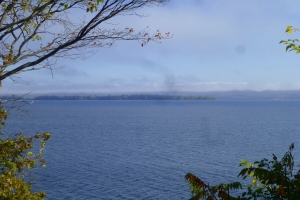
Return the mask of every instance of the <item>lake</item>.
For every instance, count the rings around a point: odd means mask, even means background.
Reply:
[[[295,161],[299,166],[300,146],[300,100],[217,100],[213,101],[38,101],[27,107],[28,113],[22,117],[17,117],[15,112],[7,121],[7,126],[3,131],[8,135],[19,132],[25,132],[28,136],[40,132],[48,131],[53,135],[46,147],[44,154],[47,161],[47,169],[36,169],[29,175],[35,181],[34,190],[44,190],[47,194],[47,199],[120,199],[124,200],[157,199],[189,199],[191,195],[188,184],[184,179],[185,174],[189,172],[193,173],[211,184],[224,183],[240,180],[237,176],[241,168],[238,166],[241,158],[251,161],[259,160],[265,157],[271,158],[273,152],[280,157],[287,151],[290,144],[295,143]]]

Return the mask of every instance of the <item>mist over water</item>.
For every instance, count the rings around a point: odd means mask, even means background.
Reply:
[[[7,126],[4,130],[8,135],[22,131],[30,135],[40,132],[47,131],[52,134],[52,139],[46,144],[45,157],[47,161],[47,168],[35,170],[31,175],[35,183],[34,190],[44,190],[48,195],[47,199],[166,199],[187,199],[191,196],[188,183],[184,181],[185,174],[190,172],[195,174],[211,184],[223,183],[240,180],[236,178],[240,170],[238,166],[241,158],[251,161],[268,158],[274,153],[279,157],[283,156],[291,143],[295,143],[295,157],[297,166],[297,159],[300,155],[300,141],[299,137],[300,123],[300,100],[217,100],[213,101],[37,101],[29,107],[29,116],[22,118],[11,117],[7,122]]]

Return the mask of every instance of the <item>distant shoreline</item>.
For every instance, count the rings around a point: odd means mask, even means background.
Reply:
[[[48,100],[56,99],[57,100],[205,100],[238,99],[242,100],[259,99],[272,99],[281,100],[296,99],[300,100],[300,90],[290,90],[274,91],[268,90],[264,91],[242,90],[235,90],[233,91],[222,91],[200,92],[184,92],[176,91],[172,93],[168,92],[147,93],[142,92],[136,93],[119,93],[115,94],[103,93],[54,93],[32,94],[31,93],[25,94],[4,94],[0,96],[0,99],[5,100],[26,99],[31,100],[40,98],[40,100],[46,100],[44,97],[46,96]]]
[[[142,94],[138,95],[118,95],[98,96],[95,95],[91,96],[61,96],[49,95],[39,96],[32,98],[35,100],[215,100],[216,98],[208,96],[189,96],[169,95],[151,95]]]

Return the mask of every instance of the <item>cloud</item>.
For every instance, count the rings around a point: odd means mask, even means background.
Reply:
[[[73,67],[65,67],[63,68],[52,71],[53,75],[53,76],[57,77],[57,76],[68,79],[68,78],[72,77],[73,78],[81,77],[83,78],[87,78],[91,76],[85,71],[77,69]],[[49,73],[49,70],[48,72],[44,71],[45,73]]]
[[[157,92],[177,93],[180,92],[200,92],[219,91],[242,90],[254,90],[258,91],[267,90],[300,90],[300,82],[245,82],[230,82],[208,81],[203,81],[195,76],[176,76],[174,75],[168,76],[158,79],[154,79],[146,77],[127,78],[108,78],[104,80],[99,80],[98,82],[82,84],[67,82],[62,83],[58,82],[36,83],[31,85],[6,84],[2,90],[2,94],[7,93],[23,94],[32,91],[32,95],[35,95],[48,93],[59,93],[64,94],[65,92],[72,93],[94,93],[98,94],[123,93],[134,93]]]

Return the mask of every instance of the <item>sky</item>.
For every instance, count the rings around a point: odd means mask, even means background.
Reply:
[[[84,60],[61,59],[57,64],[58,70],[53,70],[53,77],[50,70],[33,71],[20,74],[17,83],[8,79],[4,80],[1,94],[25,93],[30,92],[34,94],[47,93],[78,93],[82,92],[99,94],[120,93],[175,92],[181,91],[190,92],[224,91],[233,90],[300,90],[300,54],[285,51],[285,46],[278,43],[284,39],[290,39],[300,38],[300,32],[296,32],[291,35],[285,34],[285,28],[289,25],[300,28],[300,2],[295,0],[276,1],[266,0],[245,0],[241,1],[235,0],[171,0],[166,6],[145,8],[138,12],[149,16],[141,18],[134,16],[117,18],[110,21],[120,27],[130,27],[140,31],[148,25],[151,31],[171,32],[172,38],[158,43],[152,42],[143,47],[136,41],[118,41],[110,48],[102,48],[94,55]]]

